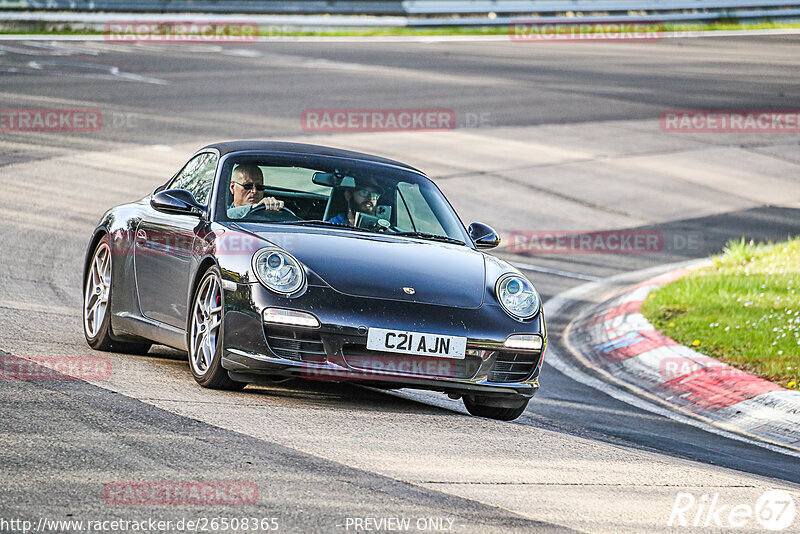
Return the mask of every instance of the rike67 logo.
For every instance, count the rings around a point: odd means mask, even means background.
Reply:
[[[667,525],[671,527],[694,527],[693,532],[700,528],[707,529],[716,527],[727,530],[757,527],[754,523],[769,531],[782,531],[790,527],[795,519],[796,511],[794,499],[788,492],[776,489],[768,489],[753,503],[731,503],[721,499],[719,493],[697,495],[686,492],[677,493]]]

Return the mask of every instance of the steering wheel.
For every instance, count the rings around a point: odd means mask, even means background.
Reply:
[[[265,205],[259,204],[250,210],[246,216],[249,216],[254,213],[261,211],[267,211]],[[295,218],[295,219],[300,220],[301,218],[295,214],[292,210],[284,206],[279,210],[276,211],[281,212],[285,212],[289,214]],[[272,211],[274,210],[269,210]]]

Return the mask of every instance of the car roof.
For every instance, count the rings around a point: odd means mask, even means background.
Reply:
[[[200,150],[213,149],[218,150],[221,156],[231,153],[244,151],[275,152],[287,154],[310,155],[330,156],[384,164],[400,167],[416,172],[425,176],[423,172],[404,163],[378,156],[352,151],[318,145],[286,142],[241,140],[216,143],[209,145]]]

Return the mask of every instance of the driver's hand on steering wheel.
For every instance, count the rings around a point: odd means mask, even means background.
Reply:
[[[251,210],[261,205],[263,205],[266,210],[272,211],[276,211],[281,210],[284,206],[284,201],[277,199],[273,197],[264,197],[262,200],[256,203],[251,206]]]

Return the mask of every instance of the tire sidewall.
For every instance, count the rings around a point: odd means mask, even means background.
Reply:
[[[191,304],[190,312],[188,317],[186,334],[187,338],[187,351],[190,370],[195,380],[202,386],[209,386],[217,375],[221,372],[226,373],[228,372],[221,368],[222,352],[224,333],[224,291],[222,291],[222,282],[220,272],[218,267],[215,265],[206,270],[195,288]],[[220,296],[222,308],[220,315],[220,323],[217,335],[217,345],[213,354],[211,363],[203,374],[198,374],[192,362],[192,324],[197,298],[207,278],[214,276],[220,289]]]
[[[95,247],[91,257],[89,265],[84,276],[82,302],[82,321],[83,329],[86,341],[92,348],[101,350],[110,348],[111,342],[111,331],[110,327],[113,289],[113,255],[111,249],[110,240],[106,233],[100,240]],[[104,246],[108,248],[111,275],[109,285],[108,301],[105,315],[101,324],[94,337],[90,337],[87,328],[87,314],[86,310],[87,296],[86,294],[91,273],[92,267],[99,251]]]
[[[465,395],[463,399],[464,404],[468,412],[474,416],[483,417],[505,421],[510,421],[519,417],[526,409],[529,403],[530,398],[519,396],[517,405],[504,407],[491,405],[482,401],[481,396]]]

